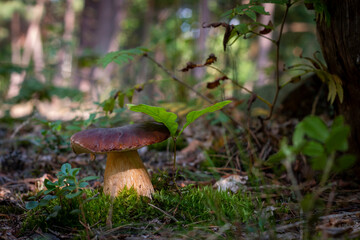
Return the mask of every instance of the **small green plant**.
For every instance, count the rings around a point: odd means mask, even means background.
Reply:
[[[281,147],[279,152],[271,157],[268,161],[268,163],[278,162],[281,160],[286,159],[293,162],[298,154],[302,154],[310,158],[311,165],[314,170],[323,170],[324,174],[321,181],[324,185],[331,172],[335,172],[337,173],[347,169],[355,162],[355,156],[348,154],[344,154],[337,158],[336,155],[337,152],[346,152],[348,149],[348,143],[347,139],[350,133],[350,127],[344,124],[344,120],[342,116],[337,117],[333,122],[332,126],[329,129],[324,122],[318,116],[309,116],[297,125],[292,138],[292,145],[289,145],[285,138],[281,143]]]
[[[50,151],[61,152],[61,150],[65,149],[67,144],[67,136],[66,136],[62,133],[63,123],[61,120],[54,121],[50,121],[42,119],[38,118],[40,119],[35,119],[35,122],[39,124],[42,128],[40,129],[41,137],[37,138],[34,139],[34,143],[39,147],[40,151],[44,149],[49,149]]]
[[[52,182],[46,178],[44,182],[46,189],[40,191],[35,196],[28,198],[33,201],[26,202],[26,208],[29,210],[37,209],[39,207],[43,209],[42,213],[46,215],[45,222],[53,218],[57,218],[61,211],[70,211],[70,214],[79,214],[79,221],[83,220],[83,224],[86,224],[86,219],[83,207],[84,203],[94,199],[96,197],[90,197],[88,198],[84,188],[89,185],[88,181],[97,179],[98,177],[94,176],[90,176],[80,179],[76,176],[79,174],[80,168],[72,168],[69,163],[62,164],[61,171],[57,172],[58,181]]]
[[[98,179],[98,176],[89,176],[79,180],[76,176],[79,174],[80,168],[72,168],[69,163],[62,164],[61,171],[57,172],[58,181],[52,182],[47,179],[44,180],[44,184],[47,189],[46,190],[42,190],[35,196],[28,198],[31,199],[37,199],[41,198],[38,202],[37,200],[33,201],[27,202],[26,207],[28,210],[33,209],[39,206],[47,206],[51,200],[59,198],[60,200],[67,199],[72,199],[79,196],[83,193],[85,187],[90,184],[87,181]],[[53,215],[49,217],[56,217],[56,215]]]
[[[144,83],[140,84],[138,84],[125,90],[121,90],[113,91],[110,93],[110,97],[99,103],[103,110],[106,114],[111,113],[114,111],[116,105],[121,108],[124,108],[125,99],[127,99],[129,103],[132,103],[132,100],[135,92],[139,92],[143,90],[143,89],[146,85],[154,82],[153,80],[149,80]]]
[[[127,104],[128,108],[132,111],[139,112],[146,114],[152,117],[156,121],[162,123],[169,129],[171,137],[173,141],[174,151],[174,156],[173,167],[175,172],[176,164],[176,143],[177,139],[185,129],[188,126],[204,114],[213,112],[221,109],[232,101],[228,100],[226,101],[222,101],[201,110],[193,111],[189,112],[186,116],[186,122],[183,127],[179,131],[179,126],[177,122],[176,123],[177,118],[176,114],[171,112],[167,112],[164,108],[160,107],[151,106],[143,104],[137,105]]]
[[[328,69],[325,64],[320,61],[316,55],[319,53],[318,51],[313,54],[313,58],[300,56],[300,58],[307,60],[310,64],[302,63],[288,67],[287,70],[300,71],[301,73],[293,77],[289,81],[282,85],[283,88],[287,83],[292,82],[296,82],[300,81],[302,76],[311,73],[315,73],[319,78],[322,82],[328,86],[328,97],[327,99],[332,105],[337,95],[341,104],[343,101],[343,94],[342,81],[338,75],[329,73]]]
[[[350,133],[350,127],[344,124],[344,120],[342,116],[336,117],[331,126],[327,127],[325,123],[318,116],[309,116],[297,125],[292,138],[292,145],[289,144],[285,138],[282,140],[280,149],[278,153],[274,155],[268,160],[267,164],[272,165],[281,162],[285,167],[289,178],[292,184],[297,200],[300,204],[300,213],[301,217],[305,218],[307,225],[304,232],[304,239],[308,239],[310,233],[313,225],[313,221],[316,221],[315,208],[318,214],[324,209],[324,205],[320,198],[321,194],[331,186],[326,184],[329,178],[332,174],[339,173],[349,168],[354,164],[356,160],[355,156],[345,153],[348,149],[348,137]],[[319,186],[310,193],[303,194],[297,181],[291,165],[299,154],[308,157],[311,164],[312,169],[321,173],[319,181]]]

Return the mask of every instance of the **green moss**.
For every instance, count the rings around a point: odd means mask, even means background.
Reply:
[[[181,189],[181,195],[177,192],[169,190],[164,190],[156,191],[152,200],[145,197],[139,197],[134,189],[125,190],[121,192],[119,196],[113,200],[108,196],[96,191],[86,190],[87,198],[96,197],[83,205],[87,223],[91,226],[104,227],[106,223],[110,209],[112,208],[112,223],[113,227],[129,224],[136,224],[141,226],[145,226],[155,219],[159,222],[163,223],[167,222],[167,226],[180,231],[186,231],[191,229],[191,223],[200,222],[204,225],[216,224],[217,225],[235,221],[240,222],[245,222],[249,220],[252,215],[254,207],[249,196],[244,195],[243,193],[233,194],[226,192],[220,192],[215,190],[210,187],[198,188],[190,186]],[[60,204],[58,199],[54,199],[48,207],[39,207],[28,212],[28,216],[24,224],[25,229],[33,229],[36,225],[45,230],[51,226],[59,226],[63,228],[70,227],[74,229],[82,230],[83,228],[79,222],[80,211],[72,211],[79,208],[79,201],[68,201],[64,204],[56,217],[49,217],[52,211],[53,207]],[[190,226],[185,229],[184,226]]]

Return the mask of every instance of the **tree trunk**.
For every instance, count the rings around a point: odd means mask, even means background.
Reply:
[[[126,13],[126,0],[105,0],[101,1],[93,0],[86,0],[81,21],[80,46],[81,51],[90,50],[98,57],[104,55],[108,52],[118,50],[119,43],[118,39],[118,35],[121,30],[120,25]],[[96,99],[99,92],[105,89],[95,89],[94,86],[102,85],[107,86],[110,84],[110,76],[114,68],[114,64],[110,64],[106,69],[102,69],[95,67],[81,69],[80,72],[81,77],[75,85],[84,91],[91,91],[93,99]],[[101,80],[101,84],[94,82],[100,80]]]
[[[269,78],[267,74],[265,73],[265,69],[271,65],[271,61],[269,59],[270,52],[273,46],[273,43],[267,39],[263,38],[264,37],[259,37],[258,40],[258,46],[259,52],[257,58],[257,62],[258,76],[258,80],[256,81],[256,85],[259,86],[263,86],[267,84],[269,84]],[[270,15],[260,15],[260,22],[266,25],[271,21],[274,22],[275,4],[268,3],[264,3],[263,6],[264,7],[266,11],[270,13]],[[271,38],[273,37],[273,31],[270,32],[270,33],[266,35],[266,37]]]
[[[74,0],[66,0],[66,8],[64,16],[64,24],[63,43],[63,47],[59,50],[58,55],[59,68],[54,80],[54,84],[58,86],[66,86],[64,79],[67,79],[71,77],[72,73],[73,48],[73,34],[75,27],[75,17],[74,4]]]
[[[140,39],[142,40],[139,44],[140,46],[144,46],[146,47],[150,45],[151,38],[151,34],[150,30],[154,23],[154,17],[156,13],[155,2],[154,0],[148,0],[147,3],[146,12],[144,16],[143,23],[141,28],[141,32]],[[154,77],[154,74],[149,64],[149,60],[145,58],[139,59],[139,65],[141,67],[135,77],[136,79],[136,84],[144,84],[150,79]],[[155,100],[154,91],[154,84],[150,84],[145,87],[143,94],[135,94],[133,100],[135,102],[139,102],[137,99],[144,95],[150,100]],[[156,102],[149,102],[149,104],[153,104]],[[133,82],[132,85],[136,85]]]
[[[360,157],[360,81],[360,23],[360,1],[356,0],[345,0],[341,1],[335,0],[325,0],[330,16],[330,24],[327,24],[325,20],[320,18],[317,19],[317,25],[318,37],[326,63],[331,74],[336,74],[342,79],[344,91],[344,99],[343,103],[339,104],[339,108],[340,114],[343,114],[347,123],[351,126],[350,147],[350,151],[356,154],[359,161]]]
[[[31,14],[32,18],[26,34],[23,46],[23,53],[20,57],[20,49],[18,44],[19,36],[18,29],[20,25],[20,20],[16,13],[14,13],[12,27],[12,51],[14,51],[12,54],[12,60],[14,64],[20,64],[24,67],[28,66],[32,57],[34,64],[34,71],[36,76],[40,81],[44,82],[45,78],[42,72],[44,65],[42,41],[41,36],[40,25],[44,11],[44,5],[46,0],[37,0],[36,4],[33,8]],[[12,74],[11,77],[9,89],[7,95],[8,99],[18,95],[21,85],[24,80],[26,75],[25,70],[21,74],[15,73]]]
[[[209,28],[203,28],[202,25],[204,23],[209,23],[210,21],[210,11],[208,5],[208,0],[201,0],[198,2],[199,14],[199,35],[196,40],[196,47],[195,52],[196,50],[195,62],[203,62],[210,54],[211,53],[207,52],[206,45],[206,41],[208,36],[209,30]],[[193,72],[195,79],[199,82],[201,81],[205,74],[205,68],[194,68]]]

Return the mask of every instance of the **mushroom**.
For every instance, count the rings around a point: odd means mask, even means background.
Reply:
[[[139,195],[150,197],[154,190],[148,173],[137,151],[139,148],[166,140],[170,135],[168,128],[161,123],[155,122],[145,122],[114,128],[106,128],[88,129],[74,134],[71,138],[71,144],[73,151],[77,154],[82,153],[99,154],[107,154],[107,159],[104,177],[104,193],[116,197],[121,190],[126,186],[129,188],[133,186]]]

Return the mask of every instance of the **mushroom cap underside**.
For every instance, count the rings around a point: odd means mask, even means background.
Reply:
[[[74,152],[78,154],[81,153],[91,153],[98,154],[110,152],[118,152],[134,150],[139,148],[166,140],[171,135],[168,129],[164,124],[156,122],[145,122],[114,128],[100,128],[84,130],[75,134],[71,138],[71,146]]]

